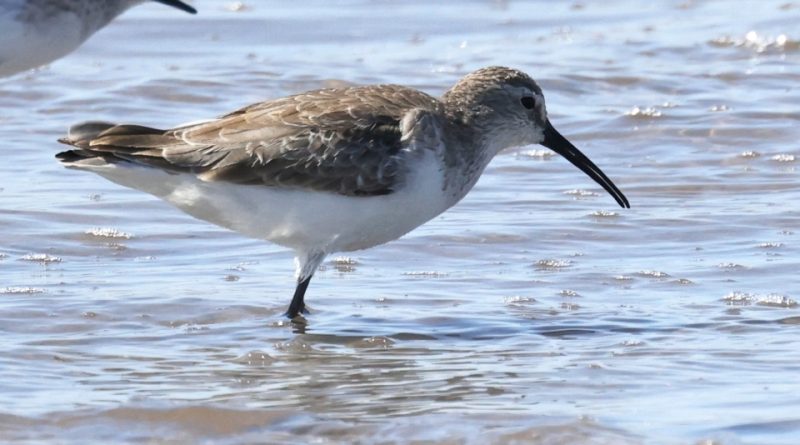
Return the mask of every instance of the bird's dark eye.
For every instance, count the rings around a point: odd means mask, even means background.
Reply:
[[[529,96],[525,96],[520,99],[522,105],[527,109],[533,109],[535,106],[535,100],[534,98]]]

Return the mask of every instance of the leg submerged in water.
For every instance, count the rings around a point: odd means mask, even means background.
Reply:
[[[310,281],[318,267],[327,255],[323,252],[315,251],[317,252],[308,252],[298,253],[295,258],[297,282],[297,286],[292,300],[286,314],[287,318],[294,319],[301,313],[305,314],[309,312],[305,308],[304,297]]]
[[[309,312],[305,309],[304,297],[305,293],[312,277],[313,276],[308,276],[308,277],[298,282],[294,295],[286,314],[287,318],[294,319],[301,313],[305,314]]]

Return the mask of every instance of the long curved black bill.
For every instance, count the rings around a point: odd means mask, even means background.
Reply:
[[[604,188],[619,204],[622,208],[630,208],[630,204],[625,196],[603,172],[589,159],[555,129],[548,120],[544,132],[544,139],[541,144],[564,157]]]
[[[197,10],[193,7],[179,0],[153,0],[160,3],[166,5],[171,6],[184,11],[188,13],[195,14],[197,13]]]

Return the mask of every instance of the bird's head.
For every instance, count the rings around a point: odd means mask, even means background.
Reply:
[[[603,187],[622,207],[630,208],[628,200],[606,175],[587,157],[555,129],[548,119],[544,96],[541,89],[531,77],[518,70],[502,67],[488,67],[473,72],[464,77],[452,88],[444,94],[443,100],[450,111],[458,115],[464,123],[477,129],[477,136],[483,139],[481,145],[492,151],[491,156],[508,147],[535,144],[540,144],[560,154]]]

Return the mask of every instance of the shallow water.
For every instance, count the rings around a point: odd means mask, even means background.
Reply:
[[[198,1],[196,18],[150,4],[131,10],[73,54],[43,70],[0,81],[0,129],[4,158],[0,167],[0,436],[6,442],[116,443],[261,443],[304,442],[624,444],[795,444],[800,437],[798,272],[800,248],[799,123],[800,3],[703,1],[609,2],[479,1],[454,3],[353,1],[333,6],[319,0],[301,8],[278,2],[246,2],[240,11],[231,1]],[[150,196],[122,188],[93,175],[61,168],[52,156],[63,147],[55,142],[71,123],[94,119],[167,126],[214,116],[255,101],[332,84],[386,82],[408,84],[438,95],[466,72],[490,64],[512,65],[533,74],[546,93],[551,120],[619,185],[633,205],[625,211],[570,164],[536,146],[501,153],[464,202],[398,241],[326,261],[307,296],[312,313],[303,333],[281,318],[294,287],[290,252],[198,222]]]

